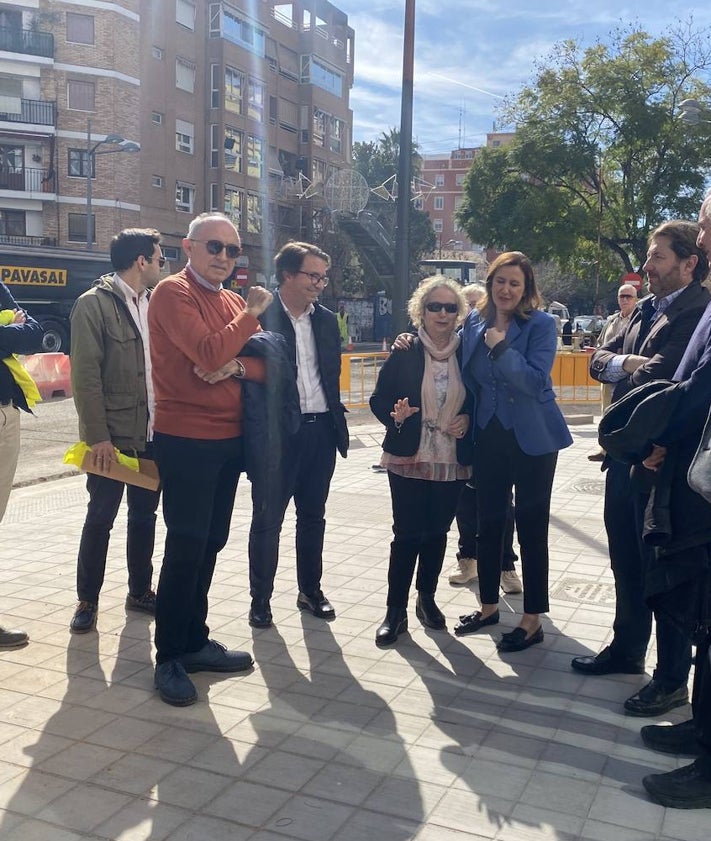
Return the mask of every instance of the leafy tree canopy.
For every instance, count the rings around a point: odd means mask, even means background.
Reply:
[[[534,81],[508,100],[500,112],[506,124],[517,126],[514,139],[506,146],[480,150],[465,180],[465,196],[458,218],[472,241],[523,250],[535,261],[553,260],[564,270],[591,275],[590,258],[593,254],[598,281],[642,268],[649,234],[659,223],[672,218],[697,218],[711,159],[711,124],[703,122],[692,127],[679,121],[679,103],[688,98],[711,103],[711,89],[702,79],[711,69],[711,43],[708,30],[698,31],[691,20],[674,24],[665,38],[653,38],[639,27],[620,27],[609,39],[584,50],[574,41],[564,41],[536,70]]]

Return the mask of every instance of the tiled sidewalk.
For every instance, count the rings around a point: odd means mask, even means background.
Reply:
[[[602,475],[585,457],[596,447],[594,426],[574,427],[575,445],[561,454],[555,487],[552,528],[551,610],[544,644],[518,654],[498,655],[493,640],[515,624],[522,597],[507,597],[499,629],[459,640],[448,632],[426,632],[411,613],[411,634],[389,651],[375,648],[374,632],[383,615],[390,530],[390,507],[386,476],[370,469],[379,459],[380,428],[370,423],[353,427],[354,445],[347,461],[339,460],[329,503],[324,588],[339,616],[328,625],[296,610],[292,517],[285,523],[282,557],[273,606],[277,628],[253,632],[248,625],[246,542],[249,519],[248,483],[240,487],[230,543],[219,560],[212,591],[210,620],[217,639],[253,650],[257,668],[243,676],[196,675],[201,702],[187,709],[174,709],[158,701],[152,687],[151,621],[137,614],[125,615],[125,522],[117,522],[96,633],[71,637],[67,630],[74,604],[74,562],[86,499],[80,476],[16,490],[0,530],[0,618],[30,631],[33,643],[21,651],[0,653],[0,840],[5,841],[76,841],[82,839],[201,841],[380,841],[467,839],[564,839],[709,841],[711,811],[668,811],[648,801],[640,782],[643,774],[690,761],[653,754],[642,746],[637,733],[644,720],[622,716],[622,702],[644,682],[638,677],[582,678],[568,668],[572,655],[596,651],[609,635],[613,604],[602,517]],[[448,587],[445,576],[454,556],[453,538],[437,598],[453,627],[456,616],[475,608],[474,590]],[[689,707],[674,712],[673,721],[689,717]]]

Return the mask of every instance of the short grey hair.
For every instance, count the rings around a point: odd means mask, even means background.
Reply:
[[[187,239],[193,239],[203,225],[208,222],[213,221],[220,221],[227,222],[233,227],[239,238],[239,231],[233,221],[226,215],[220,212],[214,211],[201,213],[190,222],[187,235]]]

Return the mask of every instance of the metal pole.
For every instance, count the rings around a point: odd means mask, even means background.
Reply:
[[[413,88],[414,63],[415,0],[406,0],[405,10],[401,113],[396,224],[392,323],[395,336],[407,328],[407,319],[405,308],[409,290],[409,223],[410,212],[412,153]]]
[[[92,220],[92,169],[93,151],[91,145],[91,121],[87,119],[87,157],[86,164],[87,168],[86,181],[86,206],[87,210],[86,229],[86,251],[93,251]]]

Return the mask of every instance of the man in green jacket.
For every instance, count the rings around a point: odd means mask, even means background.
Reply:
[[[99,278],[91,289],[78,298],[71,313],[72,389],[78,417],[80,439],[90,446],[92,459],[96,467],[106,469],[116,458],[116,449],[130,456],[152,458],[152,422],[154,411],[147,315],[149,290],[158,282],[163,264],[159,233],[152,229],[127,229],[114,236],[109,253],[116,273]],[[70,625],[72,633],[85,633],[95,628],[99,595],[104,578],[110,532],[123,496],[124,483],[92,473],[87,473],[89,501],[78,553],[77,572],[78,604]],[[128,512],[127,557],[129,578],[126,609],[155,614],[155,597],[152,587],[152,559],[159,492],[129,485],[127,493]]]

